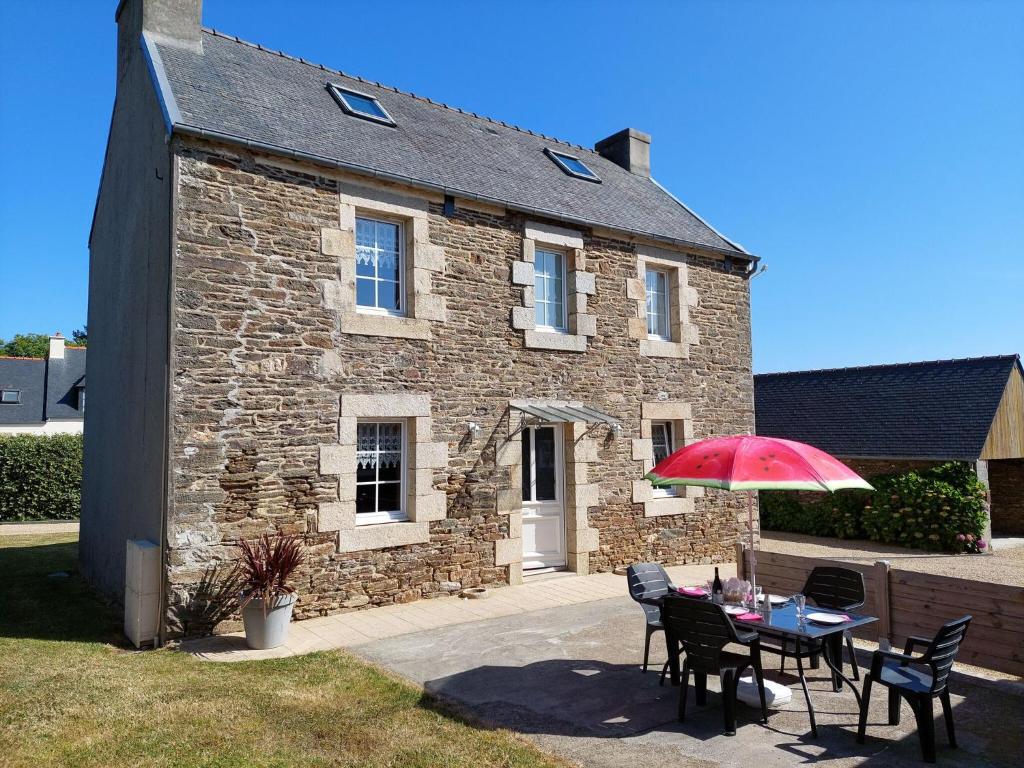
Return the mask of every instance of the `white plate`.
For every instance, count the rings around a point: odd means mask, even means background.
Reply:
[[[776,606],[782,605],[789,601],[790,598],[783,596],[773,594],[769,594],[768,598],[770,601],[771,605]],[[761,601],[763,603],[763,597]]]
[[[727,614],[734,616],[742,614],[747,613],[747,609],[741,606],[731,605],[725,605],[724,608]]]
[[[846,623],[846,619],[841,616],[833,614],[816,612],[807,614],[807,619],[818,623],[833,625]]]

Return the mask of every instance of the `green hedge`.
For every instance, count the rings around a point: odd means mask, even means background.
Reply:
[[[876,491],[845,490],[834,494],[800,494],[784,491],[761,491],[760,496],[761,525],[764,529],[843,538],[865,538],[879,542],[929,550],[955,552],[976,551],[986,523],[986,491],[969,465],[959,462],[952,462],[922,471],[910,471],[867,478]]]
[[[48,520],[53,519],[76,519],[80,516],[82,468],[82,435],[59,434],[55,435],[0,435],[0,521]]]

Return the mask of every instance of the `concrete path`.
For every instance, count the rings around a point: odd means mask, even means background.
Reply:
[[[739,705],[737,736],[725,737],[717,679],[709,680],[710,699],[707,707],[696,707],[691,686],[687,722],[677,721],[678,688],[658,686],[658,673],[666,655],[660,634],[652,642],[652,670],[642,675],[643,621],[639,609],[626,598],[619,597],[391,637],[353,647],[354,653],[422,685],[426,691],[485,724],[521,732],[542,748],[588,768],[750,766],[761,768],[827,761],[830,766],[920,767],[921,761],[912,712],[904,705],[901,726],[887,725],[885,692],[872,697],[867,744],[856,744],[857,707],[849,689],[834,694],[824,672],[810,672],[811,696],[817,710],[819,738],[811,736],[804,702],[796,676],[779,674],[777,657],[767,656],[768,677],[791,687],[794,699],[780,710],[771,710],[767,726],[757,722],[757,710]],[[956,674],[951,687],[960,750],[949,749],[940,718],[937,722],[938,763],[950,766],[1019,766],[1024,747],[1019,726],[1024,720],[1024,692],[1012,685],[983,685]]]
[[[487,599],[439,598],[357,611],[296,622],[291,625],[287,645],[262,652],[248,649],[241,633],[204,638],[184,642],[181,649],[205,660],[226,662],[286,657],[324,650],[353,647],[380,639],[501,617],[517,616],[541,609],[574,605],[627,595],[625,577],[609,573],[601,573],[583,577],[561,573],[527,578],[523,585],[493,588]],[[667,569],[676,584],[700,584],[713,575],[714,565],[675,566]],[[722,579],[735,575],[735,564],[718,564]]]
[[[72,533],[79,533],[79,521],[59,522],[38,521],[40,522],[8,523],[0,524],[0,536],[35,535],[42,535]]]
[[[696,707],[691,688],[687,722],[677,722],[678,689],[658,686],[658,673],[666,656],[661,634],[652,639],[651,672],[640,674],[644,635],[642,612],[626,595],[623,576],[601,574],[585,577],[550,577],[495,590],[489,600],[436,599],[294,623],[288,647],[263,652],[247,651],[240,635],[185,642],[183,650],[214,661],[250,660],[342,648],[405,677],[483,726],[507,728],[523,734],[543,749],[587,768],[616,768],[639,765],[649,768],[709,768],[713,766],[786,766],[823,761],[839,767],[917,768],[921,765],[913,715],[904,704],[901,725],[888,726],[883,692],[873,697],[866,745],[855,743],[857,708],[850,690],[834,693],[823,672],[810,672],[809,684],[818,717],[819,739],[810,735],[805,703],[795,676],[779,674],[776,657],[767,656],[768,677],[792,688],[792,702],[770,713],[768,725],[758,723],[754,709],[739,705],[737,736],[724,737],[718,683],[711,678],[708,707]],[[1024,720],[1024,686],[1015,681],[990,682],[956,673],[950,683],[960,750],[948,748],[940,718],[937,724],[938,764],[987,768],[1018,765],[1024,746],[1020,725]],[[701,583],[709,573],[709,567],[669,568],[676,583]],[[861,653],[862,668],[869,656]]]

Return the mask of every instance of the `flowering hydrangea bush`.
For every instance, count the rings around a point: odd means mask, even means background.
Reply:
[[[766,530],[780,530],[845,538],[867,538],[879,542],[936,551],[977,553],[986,550],[987,544],[982,538],[987,516],[986,491],[969,465],[957,461],[925,470],[877,476],[868,479],[876,491],[841,491],[835,494],[798,494],[782,491],[760,493],[761,523]]]
[[[976,544],[981,538],[986,520],[986,491],[967,464],[949,463],[929,470],[884,476],[873,480],[876,491],[863,511],[862,524],[868,538],[880,542],[930,550],[955,552],[982,551]]]

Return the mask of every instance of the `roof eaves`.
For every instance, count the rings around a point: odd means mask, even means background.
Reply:
[[[769,372],[754,374],[754,378],[779,377],[857,371],[867,371],[885,369],[899,369],[918,366],[994,361],[1015,361],[1017,366],[1021,366],[1019,354],[1009,354],[1007,355],[998,355],[906,362],[830,368]]]
[[[170,86],[159,50],[147,32],[143,32],[141,46],[145,56],[146,65],[154,84],[154,88],[163,114],[168,135],[172,133],[174,126],[182,122],[182,117],[172,90]]]
[[[760,257],[755,256],[747,251],[743,246],[728,238],[692,209],[665,187],[652,177],[649,177],[651,182],[653,183],[674,201],[691,215],[724,241],[728,243],[741,253],[750,256],[755,263],[760,261]]]
[[[493,205],[500,205],[516,211],[551,219],[578,226],[605,228],[691,250],[705,251],[743,260],[752,263],[758,262],[760,258],[741,249],[723,248],[644,231],[626,228],[580,217],[571,217],[559,212],[527,205],[522,203],[484,195],[416,178],[383,171],[374,168],[255,140],[234,134],[211,130],[178,122],[172,126],[172,132],[201,139],[229,143],[249,149],[291,158],[329,167],[341,169],[358,174]]]

